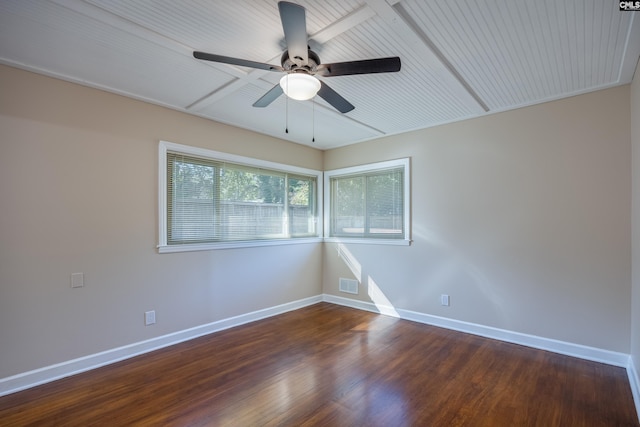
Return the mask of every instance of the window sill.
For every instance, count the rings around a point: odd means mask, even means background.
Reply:
[[[317,243],[321,243],[323,240],[319,237],[312,237],[308,238],[303,238],[272,240],[238,241],[233,241],[210,243],[189,244],[177,245],[158,245],[158,253],[167,253],[184,252],[201,251],[225,249],[231,249],[257,247],[279,246],[286,245]]]
[[[162,245],[158,246],[158,253],[171,253],[231,249],[277,246],[301,244],[320,243],[326,242],[331,243],[365,244],[374,245],[411,246],[411,240],[403,239],[374,239],[339,237],[327,237],[323,238],[317,237],[309,238],[286,239],[278,240],[237,241],[213,243],[190,244],[176,245]]]
[[[339,237],[325,237],[323,242],[334,243],[343,243],[358,244],[381,245],[408,246],[411,244],[411,240],[405,239],[385,239],[361,238]]]

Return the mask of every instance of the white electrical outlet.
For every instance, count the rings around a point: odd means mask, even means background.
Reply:
[[[71,287],[73,288],[77,288],[84,287],[84,274],[82,273],[72,273],[71,276]]]
[[[449,295],[443,294],[441,296],[441,305],[444,306],[449,306],[450,304],[450,300]]]
[[[151,325],[156,323],[156,319],[155,312],[153,309],[152,311],[148,311],[144,313],[145,317],[145,324],[146,326]]]

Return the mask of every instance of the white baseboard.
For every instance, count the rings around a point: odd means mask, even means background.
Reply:
[[[449,329],[535,348],[584,359],[627,368],[629,364],[630,355],[626,354],[542,337],[456,320],[441,317],[392,307],[381,307],[369,302],[360,301],[333,295],[323,294],[323,301],[377,313],[395,316],[399,318]]]
[[[632,392],[636,408],[636,412],[640,422],[640,377],[633,360],[630,356],[629,363],[627,367],[627,371]]]
[[[0,379],[0,396],[2,396],[93,369],[146,353],[208,334],[305,307],[322,301],[322,296],[318,295],[300,300],[256,311],[169,334],[79,358],[12,376]]]

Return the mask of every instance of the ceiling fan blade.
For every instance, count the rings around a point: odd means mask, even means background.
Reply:
[[[194,51],[193,56],[198,59],[241,66],[265,70],[269,71],[273,71],[280,72],[285,70],[280,66],[264,63],[236,58],[213,54],[198,51]]]
[[[322,64],[317,67],[317,74],[321,76],[328,77],[349,75],[378,73],[395,72],[400,71],[401,65],[400,57],[389,57],[387,58],[382,58],[354,61],[329,64]]]
[[[280,1],[278,5],[288,51],[289,57],[297,66],[308,65],[308,44],[306,26],[305,9],[301,6],[291,2]]]
[[[265,94],[253,104],[253,107],[260,107],[260,108],[268,106],[271,103],[281,95],[283,94],[283,88],[278,84],[277,84]]]
[[[342,113],[346,113],[354,109],[355,107],[340,95],[332,89],[325,83],[321,81],[321,87],[317,94],[335,108]]]

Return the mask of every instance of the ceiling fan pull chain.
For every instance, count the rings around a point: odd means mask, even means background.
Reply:
[[[312,102],[312,142],[315,142],[315,97],[311,100]]]
[[[288,101],[289,97],[287,95],[285,98],[286,105],[285,106],[285,116],[286,114],[285,123],[285,133],[289,134],[288,133]],[[287,89],[288,91],[288,77],[286,81]]]

